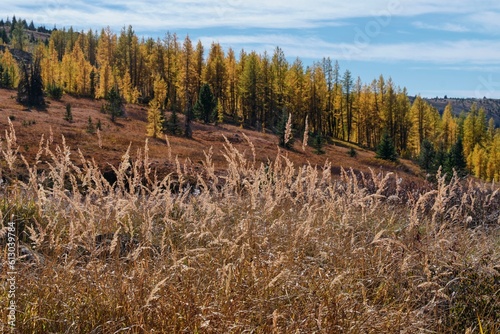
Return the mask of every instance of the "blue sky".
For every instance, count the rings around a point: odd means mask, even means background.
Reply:
[[[251,1],[237,0],[204,1],[198,0],[168,0],[143,2],[132,0],[93,1],[31,0],[3,0],[1,18],[14,15],[52,28],[56,24],[58,28],[73,26],[77,30],[99,29],[109,25],[117,34],[123,26],[131,24],[139,36],[163,37],[167,31],[176,32],[182,40],[188,33],[192,40],[201,39],[207,49],[213,40],[228,48],[271,52],[279,45],[291,62],[297,56],[307,65],[326,57],[338,60],[342,71],[347,69],[367,83],[381,75],[392,78],[397,85],[406,86],[410,95],[459,97],[500,98],[500,0],[437,1],[423,0],[359,0],[355,1],[323,0],[255,0]]]

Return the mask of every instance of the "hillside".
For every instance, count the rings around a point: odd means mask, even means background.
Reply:
[[[21,153],[29,159],[33,159],[38,151],[39,141],[43,134],[45,139],[53,138],[53,145],[61,145],[63,135],[67,144],[72,150],[74,159],[78,160],[78,149],[87,158],[94,158],[98,165],[104,170],[110,169],[110,165],[117,166],[129,146],[133,158],[138,150],[143,149],[147,138],[145,134],[147,114],[146,106],[126,104],[126,116],[113,123],[109,120],[109,116],[99,112],[102,102],[65,95],[61,101],[47,100],[48,105],[45,111],[29,110],[15,102],[16,91],[0,89],[0,131],[2,137],[8,125],[8,118],[12,119]],[[277,137],[272,134],[253,131],[226,124],[217,126],[194,122],[193,127],[193,139],[169,136],[171,151],[169,158],[169,150],[165,139],[148,139],[149,155],[153,168],[162,174],[174,171],[176,167],[175,156],[182,164],[187,162],[188,167],[194,170],[199,169],[205,159],[204,153],[213,148],[215,168],[221,173],[226,166],[226,160],[223,155],[225,142],[224,137],[250,160],[252,159],[252,149],[245,137],[255,146],[256,162],[265,164],[275,159],[279,150]],[[411,161],[403,160],[396,164],[376,159],[374,152],[360,148],[348,143],[337,142],[325,146],[325,155],[316,155],[312,147],[307,147],[305,152],[302,151],[300,140],[296,140],[293,150],[280,150],[281,154],[287,157],[297,166],[307,164],[323,166],[327,161],[331,163],[335,173],[340,174],[341,167],[366,172],[370,170],[397,173],[409,182],[419,182],[419,169]],[[99,118],[102,124],[101,147],[97,135],[86,133],[89,115],[95,124]],[[64,116],[68,102],[72,106],[73,122],[64,121]],[[356,147],[357,156],[351,157],[348,153],[350,147]]]
[[[425,98],[424,100],[426,101],[438,110],[441,115],[446,107],[450,102],[453,107],[453,113],[458,116],[462,113],[466,113],[469,112],[473,104],[476,103],[478,108],[484,108],[488,121],[492,116],[495,121],[496,127],[500,127],[500,99],[489,99],[485,98],[481,99],[471,98]],[[414,98],[410,97],[410,101],[413,102]]]
[[[194,141],[171,137],[173,151],[194,161],[160,183],[142,181],[151,177],[142,166],[121,172],[129,179],[110,188],[91,159],[68,159],[68,150],[51,147],[46,151],[52,168],[0,187],[0,206],[3,224],[0,240],[3,289],[0,300],[5,306],[0,313],[1,324],[17,333],[402,333],[476,333],[478,326],[485,333],[498,333],[500,265],[500,191],[490,184],[441,179],[428,187],[400,183],[399,175],[386,175],[376,172],[362,179],[347,173],[338,176],[338,167],[319,170],[302,165],[307,159],[317,163],[327,158],[337,165],[356,164],[362,170],[374,161],[372,152],[360,151],[358,159],[349,159],[345,148],[330,146],[323,157],[297,151],[285,152],[295,163],[278,159],[267,168],[243,163],[239,152],[232,148],[226,152],[229,166],[223,180],[215,173],[211,162],[200,168],[201,151],[211,145],[221,173],[222,133],[249,157],[252,148],[243,139],[243,132],[253,141],[260,162],[276,154],[275,137],[227,126],[218,127],[195,124]],[[97,139],[84,131],[87,116],[100,117],[96,102],[65,97],[63,102],[51,102],[47,111],[27,111],[13,104],[8,92],[1,91],[1,116],[13,116],[22,153],[35,154],[38,136],[53,129],[54,143],[60,144],[59,134],[67,136],[69,145],[97,155],[101,164],[118,158],[130,141],[133,151],[141,147],[144,136],[144,108],[129,105],[127,118],[111,125],[105,118],[102,149],[96,145]],[[149,155],[157,166],[171,164],[164,141],[151,140]],[[3,176],[19,170],[8,154],[0,154]],[[74,105],[74,124],[61,121],[66,102]],[[202,177],[194,190],[191,181],[193,167]],[[31,172],[41,166],[28,162]],[[4,147],[13,141],[11,130]]]

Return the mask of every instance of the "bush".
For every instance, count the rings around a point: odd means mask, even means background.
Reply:
[[[51,98],[55,100],[59,100],[61,99],[63,95],[63,91],[62,87],[55,85],[56,84],[52,84],[47,87],[47,95]]]

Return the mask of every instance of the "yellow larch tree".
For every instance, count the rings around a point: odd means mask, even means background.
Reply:
[[[0,63],[3,68],[3,76],[0,80],[5,86],[10,88],[17,87],[19,80],[19,69],[16,61],[13,57],[8,48],[6,48],[4,52],[0,52]]]
[[[41,60],[42,77],[45,87],[56,86],[62,87],[61,73],[60,68],[60,64],[57,51],[54,45],[54,40],[51,38],[49,41],[48,47],[45,49],[44,56]]]
[[[180,89],[181,105],[181,109],[187,112],[194,107],[194,99],[198,92],[195,91],[196,87],[196,62],[194,50],[189,36],[186,36],[183,44],[181,56],[181,82]]]
[[[99,37],[97,49],[97,62],[99,70],[99,86],[96,92],[96,98],[102,98],[106,97],[109,91],[115,84],[115,79],[113,73],[114,58],[114,54],[116,47],[116,43],[117,39],[115,34],[112,33],[110,28],[108,26],[106,29],[102,29],[101,33]]]
[[[148,116],[147,135],[154,138],[158,138],[162,132],[163,128],[164,119],[162,113],[160,109],[160,104],[155,97],[150,103],[148,111]]]
[[[452,104],[448,103],[444,110],[442,117],[441,124],[441,141],[445,150],[449,150],[454,143],[456,142],[457,136],[458,127],[456,122],[453,116],[453,111]]]

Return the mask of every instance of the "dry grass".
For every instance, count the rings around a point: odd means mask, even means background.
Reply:
[[[147,144],[132,158],[128,150],[115,170],[119,179],[113,186],[108,183],[95,163],[82,155],[73,157],[63,138],[59,146],[42,139],[34,161],[29,162],[17,153],[16,137],[11,124],[2,146],[1,163],[3,179],[0,207],[4,225],[14,214],[21,246],[28,250],[18,264],[17,329],[20,333],[244,333],[444,333],[477,332],[494,333],[498,331],[500,262],[499,227],[499,192],[492,185],[463,183],[456,179],[447,185],[442,178],[433,190],[402,189],[400,180],[392,174],[357,174],[345,170],[333,181],[330,164],[318,168],[308,165],[298,167],[280,153],[266,165],[255,160],[257,150],[249,140],[247,154],[241,154],[228,139],[225,144],[226,174],[215,173],[212,150],[205,152],[204,169],[198,170],[173,158],[176,171],[161,179],[156,177],[148,156]],[[8,178],[24,169],[30,177],[24,181]],[[2,284],[0,304],[7,305],[7,287]],[[44,160],[49,168],[43,172],[38,168]],[[7,310],[3,307],[0,319],[5,323]],[[3,264],[5,269],[7,256],[4,251]]]
[[[2,142],[0,166],[3,178],[0,207],[4,227],[13,215],[25,256],[18,263],[17,330],[21,333],[396,333],[478,333],[480,324],[485,333],[499,332],[500,296],[500,205],[498,189],[491,185],[468,183],[455,179],[446,184],[443,177],[433,189],[403,188],[401,180],[395,174],[357,173],[345,169],[334,179],[330,163],[319,168],[309,165],[298,166],[279,152],[273,161],[262,163],[255,158],[260,147],[244,136],[245,155],[228,140],[224,143],[225,173],[216,172],[212,150],[205,151],[202,169],[171,156],[175,172],[158,178],[152,167],[147,143],[136,154],[126,151],[116,168],[117,182],[111,185],[105,180],[97,164],[82,154],[74,155],[63,139],[51,144],[49,138],[41,140],[34,158],[29,162],[18,153],[14,128],[11,124]],[[0,304],[7,305],[7,286],[1,285]],[[23,181],[8,177],[22,171],[30,176]],[[0,319],[5,325],[7,311],[3,307]],[[7,254],[5,250],[2,264],[5,269]],[[0,280],[5,281],[4,269]]]

